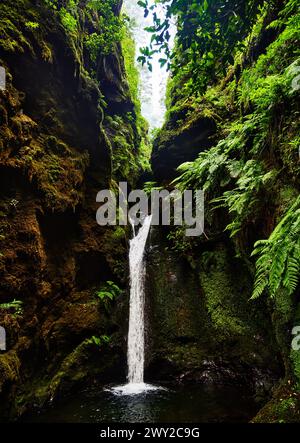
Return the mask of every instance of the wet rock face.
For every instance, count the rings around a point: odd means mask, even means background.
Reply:
[[[125,380],[127,313],[126,293],[107,307],[94,295],[107,280],[113,280],[122,288],[127,287],[127,245],[125,229],[101,228],[96,224],[95,216],[98,206],[94,198],[100,189],[107,188],[112,176],[112,147],[109,123],[102,126],[104,114],[101,88],[107,85],[106,112],[113,117],[117,107],[119,122],[128,131],[136,131],[134,118],[128,123],[127,113],[133,109],[125,74],[121,48],[116,46],[113,54],[99,62],[98,77],[93,79],[87,74],[89,67],[83,54],[83,42],[70,40],[56,17],[37,2],[33,2],[30,11],[26,6],[28,2],[11,0],[0,4],[2,18],[18,25],[20,39],[12,52],[9,37],[0,47],[0,65],[5,66],[7,73],[7,89],[0,92],[0,304],[11,302],[15,299],[23,302],[21,313],[12,308],[0,309],[0,324],[6,328],[8,352],[0,354],[0,416],[19,415],[32,403],[40,405],[62,392],[66,392],[81,383],[93,381],[98,376],[100,381],[111,380],[112,375],[118,381]],[[36,32],[31,32],[22,25],[24,20],[32,20],[32,14],[40,26]],[[93,337],[110,336],[110,343],[95,344]],[[132,147],[128,141],[128,149],[137,152],[138,144],[133,136]]]
[[[152,156],[151,160],[154,176],[159,183],[174,179],[176,175],[176,170],[178,166],[185,162],[196,160],[200,152],[209,148],[213,145],[213,137],[216,133],[216,123],[212,118],[204,117],[200,115],[185,126],[177,128],[173,126],[173,122],[169,122],[166,126],[154,141]]]
[[[260,315],[249,304],[251,280],[247,271],[239,261],[231,258],[230,246],[220,242],[208,245],[203,244],[202,251],[198,251],[198,263],[193,269],[188,262],[177,254],[167,249],[168,243],[165,239],[165,233],[157,228],[153,228],[148,252],[147,273],[147,296],[149,300],[147,308],[147,333],[148,337],[147,356],[147,377],[157,380],[197,381],[201,383],[227,384],[229,383],[252,386],[254,391],[261,392],[271,387],[281,374],[281,362],[272,336],[270,320],[262,310]]]
[[[101,60],[98,67],[98,74],[103,80],[101,85],[104,93],[105,99],[109,101],[111,106],[108,110],[108,114],[117,114],[129,112],[134,112],[134,106],[130,98],[129,90],[122,63],[122,59],[120,58],[121,48],[118,44],[114,50],[114,52]]]

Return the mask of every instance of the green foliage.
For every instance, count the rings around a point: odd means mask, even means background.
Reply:
[[[111,281],[107,281],[101,290],[97,291],[95,295],[101,300],[104,301],[108,299],[112,301],[119,295],[123,292],[122,291],[115,283]]]
[[[299,49],[295,46],[300,37],[299,33],[300,27],[295,25],[294,21],[290,19],[279,35],[277,40],[268,47],[266,53],[260,56],[254,65],[244,70],[236,90],[242,115],[222,130],[224,134],[229,133],[226,138],[221,139],[217,145],[207,151],[201,152],[198,158],[193,162],[183,164],[178,169],[181,175],[173,182],[180,190],[189,189],[204,189],[208,201],[212,200],[220,206],[227,208],[232,218],[232,222],[227,227],[232,236],[237,234],[245,224],[254,222],[259,212],[260,202],[272,198],[268,192],[280,172],[274,164],[271,168],[268,160],[264,161],[260,160],[272,150],[279,152],[287,168],[289,164],[297,164],[298,139],[297,124],[290,122],[290,112],[295,109],[298,92],[297,88],[292,87],[293,83],[299,74]],[[203,98],[202,103],[206,103],[206,99],[213,100],[212,87]],[[289,128],[282,137],[280,134],[281,127]],[[281,113],[281,122],[277,121],[278,108]],[[286,118],[283,109],[290,109]],[[298,171],[295,165],[292,169],[293,174]]]
[[[226,192],[220,197],[214,200],[213,202],[218,204],[218,207],[224,207],[228,209],[229,213],[233,215],[233,221],[225,228],[230,231],[233,238],[243,227],[247,222],[255,220],[255,216],[261,201],[264,201],[265,197],[265,190],[271,186],[276,176],[276,171],[270,170],[272,171],[267,172],[261,163],[254,160],[248,160],[239,173],[239,178],[237,181],[237,188]]]
[[[33,52],[33,48],[30,39],[24,34],[23,29],[28,29],[25,23],[36,23],[38,19],[36,12],[32,8],[28,8],[28,4],[23,0],[16,2],[11,1],[0,2],[0,49],[11,53],[18,52],[23,53],[27,51]]]
[[[25,23],[26,28],[30,29],[34,29],[32,30],[39,28],[39,23],[31,21],[29,21]]]
[[[138,116],[135,112],[129,112],[124,115],[105,116],[104,125],[108,130],[110,134],[110,139],[112,146],[112,154],[113,178],[117,181],[125,179],[133,186],[141,171],[149,169],[150,145],[147,140],[145,122],[143,118]]]
[[[82,197],[81,185],[83,180],[83,175],[89,161],[89,157],[87,153],[79,153],[65,144],[60,140],[52,136],[48,136],[44,141],[43,146],[38,143],[33,143],[30,147],[26,146],[22,147],[18,154],[18,159],[22,162],[30,180],[35,180],[37,186],[43,197],[44,204],[49,208],[53,209],[72,207],[74,208]]]
[[[80,16],[83,12],[93,18],[93,26],[90,31],[85,36],[85,45],[89,52],[92,61],[96,63],[99,54],[106,55],[112,52],[115,42],[120,41],[122,34],[124,20],[116,15],[115,8],[117,4],[117,0],[87,0],[83,6],[78,0],[66,0],[64,3],[57,0],[44,0],[45,4],[58,14],[62,24],[68,33],[73,34],[79,29]]]
[[[57,0],[44,0],[44,3],[56,13],[58,13],[62,24],[67,32],[73,33],[77,30],[78,26],[78,12],[79,4],[78,0],[66,0],[65,2],[61,2]]]
[[[154,190],[159,191],[163,189],[163,187],[157,186],[159,185],[155,182],[146,182],[144,185],[143,189],[144,191],[147,195],[151,195],[151,192]]]
[[[44,3],[48,6],[54,10],[58,10],[59,0],[44,0]]]
[[[153,18],[153,25],[147,28],[148,32],[152,34],[149,46],[141,49],[141,55],[139,59],[143,64],[147,63],[151,70],[151,59],[154,53],[160,52],[161,56],[161,65],[167,64],[172,67],[173,74],[179,74],[188,88],[198,94],[204,91],[206,87],[219,73],[224,74],[228,65],[234,63],[234,55],[241,49],[244,39],[248,34],[260,10],[260,6],[264,4],[264,0],[228,0],[224,3],[224,0],[161,0],[157,1],[165,10],[165,19],[161,19],[155,5],[149,6],[149,0],[139,1],[140,6],[144,8],[146,17],[151,11]],[[176,50],[172,54],[169,47],[170,35],[170,24],[176,17],[177,33]]]
[[[220,141],[217,146],[201,153],[196,161],[182,164],[177,170],[182,174],[173,182],[182,192],[186,189],[204,189],[207,200],[214,204],[213,209],[221,207],[227,208],[229,213],[234,220],[225,228],[231,232],[231,236],[235,236],[242,228],[245,224],[254,220],[259,207],[259,202],[264,199],[268,188],[277,175],[275,170],[267,171],[262,163],[256,160],[246,160],[242,150],[246,145],[253,132],[253,121],[247,119],[242,123],[234,124],[233,130],[226,139]],[[226,189],[223,193],[222,189]],[[215,198],[219,193],[219,197]]]
[[[114,9],[117,3],[117,0],[89,0],[87,4],[87,9],[97,12],[98,16],[97,21],[97,30],[86,37],[86,46],[89,51],[92,61],[96,62],[99,54],[106,55],[112,51],[115,43],[120,41],[123,35],[124,19],[125,18],[116,16]]]
[[[96,62],[97,59],[100,52],[106,45],[105,38],[104,36],[94,32],[86,37],[86,46],[89,51],[92,61]],[[106,52],[109,53],[111,48],[109,46]]]
[[[93,344],[99,347],[101,347],[101,346],[109,343],[111,339],[109,336],[105,335],[101,335],[100,337],[94,336],[90,337],[92,338],[88,340],[88,343]]]
[[[23,314],[23,302],[18,300],[13,300],[12,302],[0,304],[0,310],[9,310],[7,311],[13,310],[15,316],[19,316]]]
[[[214,147],[207,151],[202,151],[194,162],[187,162],[179,166],[177,171],[182,174],[173,182],[179,190],[183,191],[186,189],[203,189],[206,193],[206,198],[214,198],[219,192],[220,188],[228,186],[232,181],[238,177],[243,167],[243,160],[236,160],[241,151],[242,147],[247,143],[248,138],[254,127],[248,127],[248,120],[243,123],[239,123],[234,125],[228,137],[222,140]]]
[[[124,27],[121,42],[125,66],[126,76],[128,82],[131,99],[135,106],[135,113],[127,113],[127,118],[131,124],[136,124],[140,140],[140,144],[138,152],[138,158],[133,161],[143,170],[151,170],[149,162],[151,154],[151,146],[148,139],[148,124],[141,113],[141,105],[139,97],[139,72],[136,65],[136,56],[135,43],[130,30],[130,22]],[[132,148],[129,151],[129,156],[132,156]],[[122,162],[122,168],[126,162]]]
[[[280,289],[285,289],[289,295],[292,295],[298,286],[300,269],[300,197],[298,197],[281,221],[274,230],[268,240],[262,240],[256,243],[252,256],[256,257],[256,276],[254,289],[252,299],[256,299],[267,289],[271,297],[275,297],[277,293]]]
[[[135,136],[133,130],[133,126],[128,122],[124,122],[121,117],[115,116],[114,121],[119,124],[119,130],[112,134],[113,154],[113,175],[116,179],[125,178],[132,183],[131,180],[138,175],[139,169],[136,152],[134,152],[135,140]]]
[[[59,13],[60,15],[61,21],[65,29],[71,32],[74,32],[77,28],[77,19],[69,12],[64,8],[62,8]]]
[[[129,27],[127,25],[124,30],[121,42],[122,46],[122,52],[124,59],[126,73],[132,100],[134,103],[136,109],[140,115],[141,109],[141,105],[139,99],[139,72],[136,66],[135,62],[136,56],[135,43]]]
[[[171,245],[167,248],[169,249],[176,252],[181,254],[182,255],[188,256],[191,252],[193,248],[195,245],[195,238],[186,236],[186,226],[175,226],[177,227],[173,227],[167,235],[167,239]]]

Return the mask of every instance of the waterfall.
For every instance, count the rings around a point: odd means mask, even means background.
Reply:
[[[144,324],[145,280],[145,265],[144,256],[146,243],[150,229],[151,221],[151,216],[147,216],[137,235],[130,241],[129,259],[130,275],[130,304],[129,321],[128,344],[128,380],[130,384],[143,383],[144,379]]]
[[[145,297],[145,249],[147,240],[150,230],[152,216],[147,216],[137,234],[136,235],[134,226],[132,223],[133,233],[133,237],[130,241],[129,257],[130,277],[130,301],[129,318],[128,341],[127,357],[128,361],[128,384],[126,385],[115,387],[111,390],[117,394],[139,394],[146,391],[157,390],[162,388],[144,383],[144,361],[145,339],[144,317]]]

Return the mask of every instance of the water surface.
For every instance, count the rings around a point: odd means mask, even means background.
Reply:
[[[104,422],[131,423],[211,423],[218,422],[239,423],[248,422],[258,412],[259,407],[248,393],[239,388],[196,385],[169,387],[165,390],[147,391],[138,395],[116,395],[108,390],[98,388],[82,392],[65,400],[45,411],[33,414],[24,418],[24,422],[65,423],[100,423]]]

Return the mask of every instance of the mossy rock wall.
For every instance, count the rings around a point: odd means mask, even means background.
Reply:
[[[115,188],[117,180],[129,180],[132,187],[144,169],[139,157],[142,138],[146,136],[146,128],[141,126],[129,87],[120,43],[115,42],[109,55],[100,54],[96,62],[92,63],[85,48],[83,32],[70,32],[63,26],[58,14],[43,2],[26,0],[15,1],[9,0],[0,4],[0,64],[6,68],[7,88],[0,95],[0,304],[8,304],[15,299],[22,302],[22,312],[16,313],[14,309],[0,309],[0,324],[7,328],[8,352],[0,353],[0,393],[1,417],[20,415],[33,403],[38,406],[86,382],[104,383],[112,378],[121,382],[126,376],[126,340],[128,316],[127,283],[128,230],[121,227],[104,228],[97,225],[95,217],[98,206],[95,195],[102,189]],[[116,282],[123,291],[119,298],[109,303],[103,303],[94,295],[108,279]],[[93,17],[79,6],[77,18],[81,31],[93,30]],[[92,337],[108,336],[110,341],[99,346],[93,341]],[[114,13],[121,12],[119,4]]]
[[[270,395],[272,386],[282,373],[282,363],[272,330],[271,320],[263,304],[259,313],[249,300],[251,292],[251,277],[241,261],[232,258],[232,251],[229,244],[224,241],[203,244],[196,266],[192,267],[188,261],[170,249],[170,244],[166,241],[164,232],[157,228],[152,228],[147,257],[147,282],[148,312],[147,321],[148,350],[147,354],[148,376],[158,380],[165,378],[171,380],[191,381],[195,380],[205,383],[244,383],[260,394]]]
[[[184,296],[191,280],[197,275],[202,306],[209,317],[213,353],[235,356],[246,365],[269,368],[279,365],[280,380],[272,398],[255,421],[299,421],[299,351],[292,349],[292,328],[299,325],[299,285],[295,276],[295,283],[291,289],[291,279],[286,270],[293,267],[293,247],[298,248],[297,238],[286,240],[288,228],[274,243],[280,252],[275,258],[274,249],[268,258],[255,250],[270,240],[297,200],[300,190],[299,161],[299,89],[296,85],[298,78],[299,54],[299,9],[294,1],[268,2],[259,14],[248,38],[245,51],[237,52],[225,75],[221,74],[213,82],[209,77],[207,90],[197,91],[193,84],[193,67],[187,66],[183,74],[175,69],[169,86],[168,109],[166,122],[154,141],[152,160],[153,172],[158,185],[205,191],[205,233],[201,239],[185,240],[179,230],[172,230],[168,247],[176,253],[176,263],[184,259],[191,264],[191,269],[183,268],[187,287],[177,289],[187,303],[183,303],[186,310],[189,302]],[[154,297],[164,292],[155,283],[153,275]],[[185,62],[180,49],[175,48],[175,57]],[[214,129],[209,133],[203,121],[214,123]],[[270,264],[272,271],[262,272],[263,264]],[[299,267],[298,252],[296,254],[296,275]],[[180,163],[184,163],[178,171],[174,170]],[[286,254],[280,247],[286,243]],[[260,283],[264,287],[263,291],[257,290]],[[268,348],[272,350],[268,358]]]

